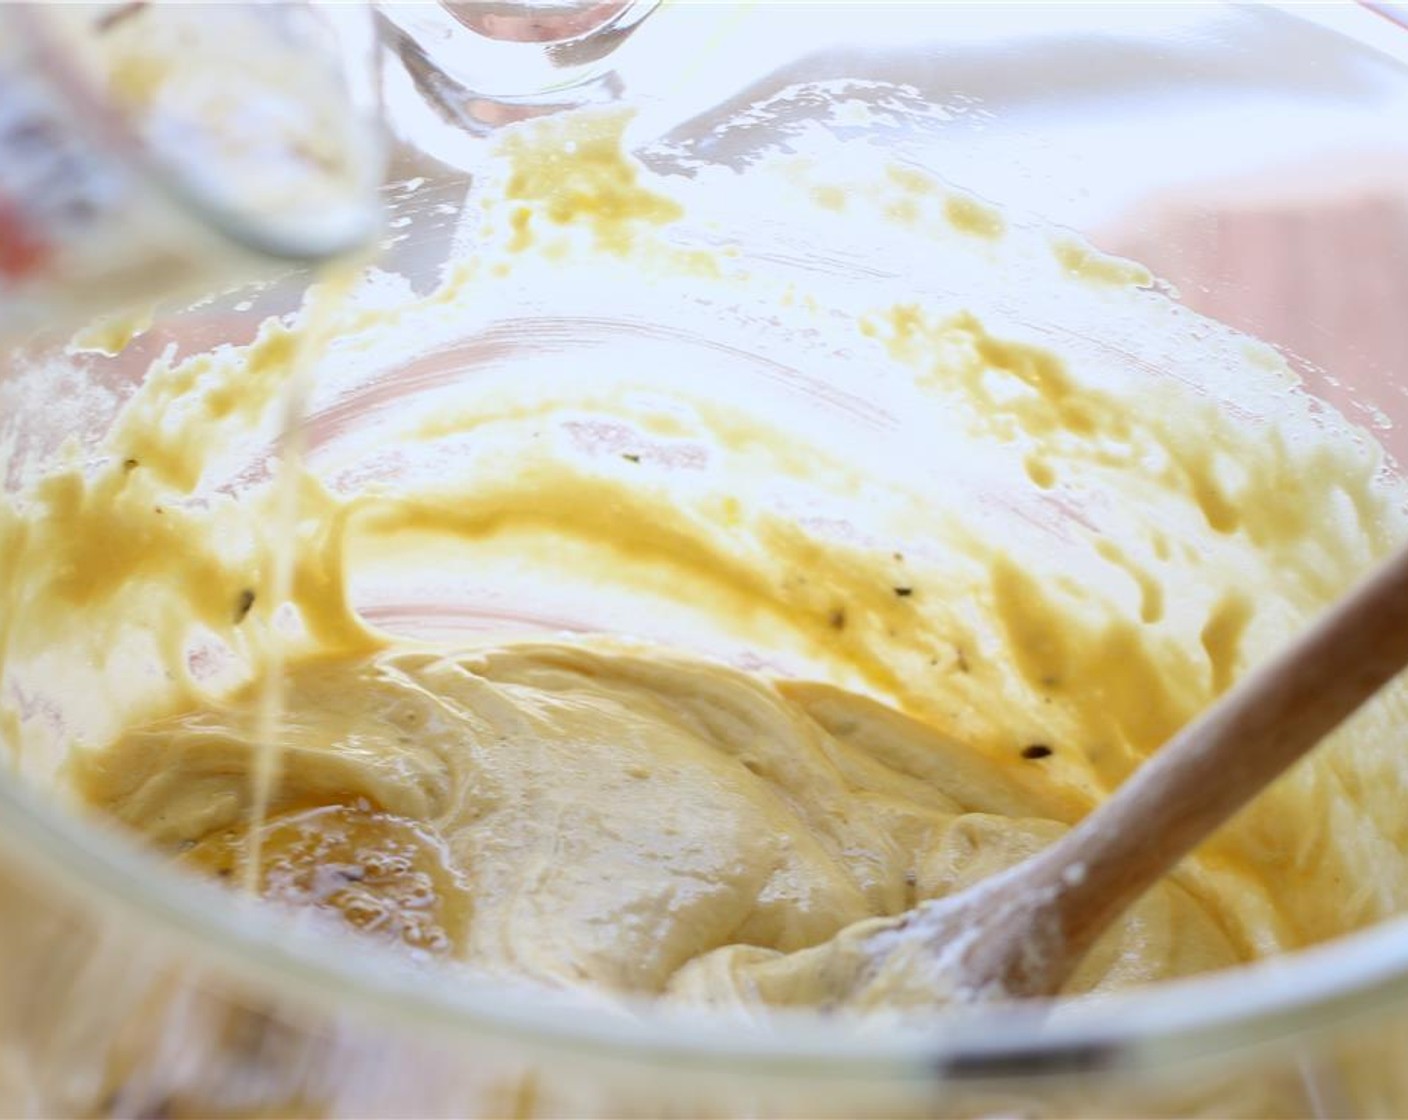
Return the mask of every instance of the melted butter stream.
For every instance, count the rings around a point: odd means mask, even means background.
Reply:
[[[279,455],[272,484],[272,531],[266,543],[269,592],[264,601],[276,605],[290,601],[294,590],[295,554],[293,546],[299,523],[300,478],[305,471],[303,427],[317,361],[325,351],[336,322],[335,313],[355,281],[357,270],[354,265],[339,265],[313,292],[296,351],[290,360],[291,379],[282,394],[278,442]],[[262,867],[262,849],[268,809],[281,762],[281,726],[285,704],[285,652],[281,635],[266,624],[263,665],[256,691],[253,737],[255,748],[250,780],[251,822],[247,835],[242,885],[251,895],[259,892]],[[252,608],[257,597],[251,588],[241,592],[236,614]],[[273,620],[265,611],[261,613],[267,623]]]
[[[245,881],[269,900],[424,960],[609,995],[647,994],[718,1006],[834,1003],[824,975],[786,962],[862,923],[969,885],[1049,844],[1174,732],[1402,537],[1400,503],[1369,440],[1301,395],[1274,353],[1228,332],[1198,344],[1138,266],[1014,227],[993,209],[907,169],[845,182],[793,161],[768,182],[823,223],[890,229],[964,276],[955,293],[840,304],[674,235],[719,184],[703,181],[694,199],[622,158],[609,117],[518,131],[481,189],[479,247],[432,295],[266,323],[252,344],[155,364],[106,437],[106,460],[50,471],[0,518],[0,647],[30,700],[3,713],[17,768],[206,874]],[[469,401],[408,410],[389,439],[410,464],[360,485],[332,458],[286,459],[275,486],[238,473],[259,439],[277,435],[282,397],[300,359],[329,369],[397,338],[453,347],[456,326],[494,286],[578,274],[604,289],[627,281],[761,307],[794,326],[836,333],[920,436],[911,444],[885,411],[842,402],[876,430],[838,443],[662,369],[654,384],[484,379]],[[1408,898],[1407,835],[1389,781],[1403,695],[1394,689],[1200,851],[1111,930],[1071,984],[1073,995],[1219,968],[1326,939],[1397,912]],[[357,577],[423,571],[530,571],[740,649],[764,649],[816,681],[604,636],[448,648],[398,637],[367,622],[353,601]],[[69,680],[92,698],[57,731],[39,698],[43,679]],[[1022,269],[1038,316],[1020,325],[995,295]],[[784,478],[804,496],[791,507],[757,479]],[[1134,376],[1161,346],[1172,377]],[[874,996],[872,1008],[925,1000],[924,991]],[[339,339],[322,362],[310,356],[323,334]],[[850,508],[853,522],[805,513]]]

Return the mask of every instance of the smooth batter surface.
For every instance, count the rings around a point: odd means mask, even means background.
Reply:
[[[837,996],[809,972],[758,992],[750,980],[753,963],[824,942],[852,923],[892,913],[960,888],[1029,855],[1061,833],[1036,759],[999,764],[871,700],[823,685],[768,683],[740,671],[652,651],[624,652],[558,643],[449,654],[406,651],[306,665],[292,679],[280,814],[267,830],[264,890],[423,955],[464,960],[489,971],[616,993],[664,993],[689,1000],[828,1004]],[[96,757],[84,775],[84,795],[196,865],[230,877],[244,856],[242,815],[252,743],[249,704],[182,716],[129,734]],[[1166,883],[1129,916],[1074,982],[1078,992],[1218,967],[1239,959],[1216,914],[1181,886]]]
[[[717,245],[733,179],[657,183],[619,155],[612,125],[589,122],[521,132],[480,185],[474,246],[426,297],[374,277],[341,316],[338,344],[321,366],[292,533],[273,533],[267,446],[304,325],[270,320],[250,345],[161,360],[114,413],[101,458],[33,478],[24,501],[0,515],[0,639],[25,703],[4,710],[19,770],[138,830],[172,859],[238,883],[250,824],[257,685],[276,651],[292,668],[260,879],[266,895],[423,959],[613,996],[637,992],[714,1005],[831,1004],[836,993],[778,958],[979,880],[1056,838],[1184,723],[1403,536],[1400,497],[1370,440],[1310,400],[1274,352],[1177,310],[1138,267],[1026,228],[906,167],[846,180],[799,159],[756,173],[749,203],[775,213],[803,205],[828,249],[850,237],[877,267],[863,289],[739,262],[786,259],[786,240]],[[1099,991],[1215,968],[1330,938],[1398,911],[1408,900],[1408,826],[1398,804],[1393,734],[1404,698],[1393,691],[1225,830],[1129,914],[1088,960],[1070,991]],[[538,636],[468,642],[446,610],[461,596]],[[292,548],[291,595],[274,593],[278,549]],[[517,345],[528,357],[500,368],[490,358]],[[560,320],[532,311],[559,298]]]

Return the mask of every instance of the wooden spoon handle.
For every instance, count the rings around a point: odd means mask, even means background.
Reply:
[[[1108,800],[1038,860],[1048,885],[1060,894],[1060,925],[1074,963],[1114,918],[1171,869],[1185,855],[1329,733],[1408,664],[1408,546],[1386,562],[1291,645],[1244,680],[1165,745]]]

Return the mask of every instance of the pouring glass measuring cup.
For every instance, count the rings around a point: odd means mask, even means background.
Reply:
[[[277,260],[315,263],[365,245],[379,227],[378,196],[382,158],[373,63],[375,39],[368,11],[360,5],[259,4],[183,5],[108,2],[71,5],[24,4],[0,6],[0,336],[10,336],[149,301],[173,292],[199,292],[248,278]]]

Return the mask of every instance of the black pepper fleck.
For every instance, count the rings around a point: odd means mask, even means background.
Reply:
[[[243,621],[251,609],[256,597],[255,590],[246,587],[240,591],[237,597],[233,620],[237,624]]]
[[[632,463],[639,464],[641,461],[641,457],[639,454],[629,453],[623,453],[621,457],[625,460]]]
[[[1031,744],[1023,749],[1021,754],[1024,759],[1033,760],[1043,759],[1052,755],[1054,750],[1049,746],[1044,744]]]
[[[124,470],[129,472],[140,466],[139,461],[135,458],[126,458],[122,463]]]
[[[107,32],[120,23],[140,12],[148,6],[148,0],[131,0],[133,1],[109,10],[100,15],[94,22],[95,29],[101,34]]]
[[[896,596],[904,598],[905,597],[910,597],[913,593],[914,588],[906,586],[897,586],[893,588],[893,590]]]

